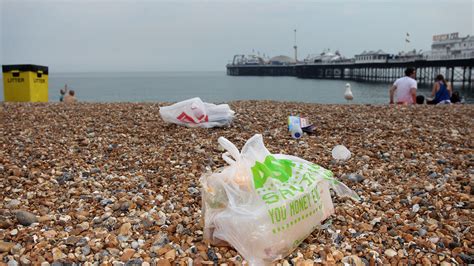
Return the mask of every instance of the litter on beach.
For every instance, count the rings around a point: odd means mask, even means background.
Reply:
[[[310,123],[308,118],[306,117],[300,117],[300,120],[302,131],[307,133],[310,134],[315,132],[313,131],[317,128],[316,127],[314,124]]]
[[[270,153],[264,145],[262,136],[258,134],[248,140],[240,153],[235,145],[225,138],[221,137],[217,140],[226,151],[222,157],[229,165],[213,173],[206,174],[201,177],[203,213],[205,222],[204,229],[204,237],[213,244],[226,242],[235,248],[252,265],[268,265],[273,261],[287,256],[314,230],[329,216],[334,213],[334,208],[329,190],[331,188],[340,196],[348,196],[355,199],[359,199],[358,195],[341,182],[335,179],[332,172],[318,165],[294,156]]]
[[[197,97],[176,103],[170,106],[160,107],[160,115],[165,122],[192,127],[199,127],[208,128],[225,126],[230,124],[234,117],[235,112],[230,109],[229,105],[225,104],[220,104],[218,105],[204,102],[199,98]]]
[[[332,157],[337,160],[345,161],[350,159],[351,155],[351,153],[345,146],[341,145],[337,145],[333,148],[332,153]]]
[[[437,107],[394,109],[390,106],[301,104],[299,112],[311,115],[312,122],[318,123],[318,136],[304,136],[297,146],[286,129],[286,117],[295,104],[269,101],[237,101],[229,104],[239,117],[234,118],[232,128],[204,129],[190,129],[165,123],[161,118],[156,103],[81,103],[71,106],[54,103],[2,103],[0,166],[1,189],[0,198],[0,226],[4,237],[0,242],[6,252],[0,253],[3,258],[19,265],[25,261],[33,265],[67,263],[86,264],[98,258],[117,264],[184,265],[214,264],[251,265],[236,249],[228,246],[209,246],[203,235],[202,192],[199,179],[205,171],[214,172],[227,164],[220,158],[223,152],[217,145],[217,137],[225,136],[240,148],[257,132],[263,132],[265,146],[270,152],[295,155],[332,171],[338,179],[347,185],[361,197],[362,203],[332,197],[336,214],[326,219],[320,229],[316,229],[288,256],[273,263],[284,265],[342,264],[361,265],[366,261],[379,265],[452,264],[467,265],[472,262],[471,248],[474,235],[473,202],[472,129],[474,125],[474,106],[470,104],[443,107],[442,113]],[[343,164],[333,161],[330,150],[337,144],[344,144],[353,154],[348,162]],[[24,252],[20,258],[14,256],[20,247]],[[17,216],[22,209],[32,214]],[[89,255],[75,252],[79,247]],[[123,258],[123,254],[130,255],[135,252],[129,260]],[[281,125],[270,129],[268,125]]]
[[[288,119],[288,129],[290,133],[290,134],[293,138],[298,139],[302,137],[303,136],[303,132],[305,132],[308,134],[314,133],[315,128],[316,128],[313,124],[309,123],[309,122],[308,118],[304,117],[296,116],[289,116]]]
[[[288,129],[290,133],[290,134],[294,139],[298,139],[302,137],[303,133],[301,126],[301,122],[300,117],[296,116],[289,116],[288,119]]]

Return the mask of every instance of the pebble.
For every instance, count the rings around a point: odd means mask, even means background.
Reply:
[[[0,241],[0,253],[4,252],[8,252],[12,249],[15,244],[10,242],[8,242]]]
[[[412,211],[413,213],[417,213],[420,209],[420,208],[419,204],[415,204],[414,206],[413,204]]]
[[[129,223],[125,223],[123,224],[122,224],[119,230],[119,235],[123,236],[127,236],[131,234],[130,228],[131,230],[131,224]]]
[[[14,255],[20,255],[21,252],[23,248],[21,244],[17,244],[15,245],[11,248],[10,253]]]
[[[84,231],[88,230],[89,228],[89,224],[88,222],[84,222],[80,224],[79,223],[77,227],[79,228],[81,232]]]
[[[422,237],[426,235],[427,232],[428,231],[422,228],[421,227],[418,231],[420,237],[421,236]]]
[[[76,246],[80,246],[78,247],[85,246],[87,244],[88,240],[87,238],[81,238],[76,242]]]
[[[355,255],[350,255],[352,256],[347,256],[342,259],[341,262],[345,265],[361,266],[365,266],[365,264],[360,257],[359,257]]]
[[[425,258],[427,257],[423,257],[422,260],[422,264],[425,266],[431,266],[432,264],[430,260],[431,259]]]
[[[167,220],[166,215],[164,212],[160,211],[158,213],[158,220],[156,221],[158,225],[163,225],[165,224]]]
[[[143,262],[141,261],[143,260],[138,259],[133,259],[135,260],[130,260],[125,263],[125,266],[140,266],[147,265]]]
[[[332,252],[332,255],[334,259],[336,262],[340,261],[344,258],[344,254],[340,251],[336,250]]]
[[[24,266],[31,265],[31,261],[25,256],[21,256],[20,259],[20,264]]]
[[[173,249],[169,250],[171,251],[166,252],[164,256],[166,258],[164,259],[171,260],[173,261],[176,257],[176,251]]]
[[[348,180],[354,182],[358,183],[363,181],[365,179],[362,175],[358,174],[352,174],[354,173],[347,175],[346,174],[343,178]]]
[[[433,179],[438,177],[438,174],[434,172],[432,173],[427,177],[432,178],[433,178]]]
[[[435,188],[433,184],[429,183],[429,184],[425,186],[425,190],[429,192],[433,190]]]
[[[11,200],[4,206],[8,209],[15,209],[22,203],[18,200],[14,199],[12,200]]]
[[[384,254],[390,258],[396,256],[398,254],[397,251],[396,251],[392,249],[388,249],[386,250],[385,250]]]
[[[126,250],[125,248],[121,257],[122,262],[123,261],[127,261],[130,260],[133,255],[135,254],[135,250],[133,249],[127,248]]]
[[[86,256],[90,254],[91,251],[89,245],[85,245],[87,246],[83,246],[81,249],[82,254]]]
[[[63,259],[67,257],[59,248],[53,248],[52,251],[53,256],[53,260],[55,260],[55,261]]]
[[[90,171],[91,175],[92,174],[100,173],[100,169],[98,168],[92,168]]]
[[[192,194],[192,195],[196,195],[200,193],[201,192],[197,189],[193,187],[189,187],[188,190],[188,192]]]
[[[37,216],[27,211],[18,211],[17,213],[16,211],[16,216],[18,223],[22,224],[20,225],[28,226],[38,221]]]
[[[459,256],[463,262],[469,264],[473,264],[474,262],[474,255],[469,255],[462,253],[460,254],[459,255]]]
[[[7,266],[19,266],[19,264],[16,260],[12,259],[8,261]]]
[[[294,256],[276,260],[276,264],[325,262],[326,254],[331,261],[353,265],[415,264],[468,263],[472,258],[473,223],[472,218],[472,195],[474,188],[471,148],[474,111],[473,105],[408,107],[381,105],[327,105],[264,101],[237,101],[229,103],[238,116],[230,127],[213,129],[187,128],[163,123],[158,110],[165,103],[79,103],[71,107],[55,103],[34,104],[26,103],[0,103],[2,118],[2,146],[0,160],[0,174],[5,177],[0,184],[0,240],[0,250],[14,255],[3,256],[3,263],[15,258],[17,264],[30,262],[40,266],[45,260],[54,265],[71,262],[92,266],[92,261],[102,261],[106,265],[157,265],[215,264],[240,265],[249,263],[234,248],[208,245],[202,219],[200,176],[225,166],[217,139],[223,135],[240,148],[255,133],[262,133],[269,152],[293,155],[330,169],[336,178],[345,183],[361,197],[361,202],[333,197],[335,214],[325,229],[316,229],[294,251]],[[303,135],[303,143],[295,142],[287,133],[288,110],[307,115],[310,121],[317,121],[319,129],[314,135]],[[340,144],[350,148],[352,159],[332,164],[332,147]],[[31,220],[22,222],[19,208],[24,208]]]

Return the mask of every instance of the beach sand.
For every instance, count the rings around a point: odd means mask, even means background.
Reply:
[[[188,128],[164,123],[159,116],[159,103],[83,103],[67,105],[57,103],[35,104],[0,103],[0,264],[13,260],[21,264],[48,262],[108,262],[121,261],[130,265],[170,265],[173,260],[184,266],[191,260],[194,265],[220,263],[239,265],[243,259],[233,248],[209,247],[203,241],[199,177],[208,170],[215,170],[225,165],[217,141],[218,137],[224,136],[241,148],[247,139],[256,134],[262,134],[269,152],[294,155],[318,164],[333,171],[337,177],[360,195],[363,201],[359,202],[333,197],[336,213],[331,218],[330,230],[315,230],[290,256],[279,262],[286,266],[290,261],[297,265],[311,265],[315,262],[338,263],[352,255],[355,263],[372,262],[412,264],[473,263],[474,198],[473,105],[429,106],[349,105],[326,105],[261,101],[238,101],[229,103],[237,115],[231,127],[210,129]],[[307,116],[316,126],[316,133],[297,140],[291,139],[286,127],[289,114]],[[332,161],[331,149],[338,144],[345,145],[352,153],[351,159],[344,163]],[[359,174],[363,180],[357,182],[348,180],[345,176],[352,173]]]

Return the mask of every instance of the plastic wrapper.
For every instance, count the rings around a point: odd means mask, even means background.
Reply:
[[[192,127],[201,127],[205,128],[218,127],[229,125],[233,120],[235,112],[230,109],[229,105],[225,104],[215,105],[217,104],[207,103],[203,102],[200,98],[194,98],[176,103],[170,106],[160,107],[160,115],[165,122]]]
[[[265,147],[261,135],[254,135],[244,146],[241,152],[229,141],[221,136],[218,141],[226,151],[222,156],[229,165],[213,173],[206,174],[201,177],[204,223],[205,221],[204,236],[211,244],[217,245],[227,243],[234,247],[251,265],[265,265],[287,256],[316,228],[330,215],[334,213],[334,209],[329,189],[334,189],[338,195],[348,196],[358,199],[358,195],[342,183],[333,178],[333,173],[320,166],[294,156],[278,154],[271,154]]]

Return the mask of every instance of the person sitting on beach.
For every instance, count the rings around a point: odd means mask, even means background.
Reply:
[[[443,75],[440,74],[436,76],[435,82],[433,86],[431,97],[434,97],[434,99],[427,101],[427,104],[450,104],[451,102],[450,100],[452,93],[451,85],[445,80]]]
[[[451,103],[456,104],[456,103],[460,104],[464,103],[464,100],[462,96],[461,97],[459,91],[454,91],[453,90],[452,95],[450,99]]]
[[[59,97],[60,102],[63,102],[65,94],[68,92],[68,88],[66,83],[63,89],[60,89],[60,99]]]
[[[414,68],[407,68],[405,71],[405,77],[400,78],[395,81],[393,85],[389,90],[390,96],[390,104],[394,104],[394,96],[396,96],[397,104],[412,104],[416,103],[417,80],[415,80],[416,72]]]
[[[77,99],[76,99],[74,90],[70,90],[68,95],[64,96],[64,100],[62,100],[66,103],[73,103],[77,102]]]
[[[423,95],[420,95],[416,96],[416,103],[419,104],[424,104],[425,102],[425,97]]]

